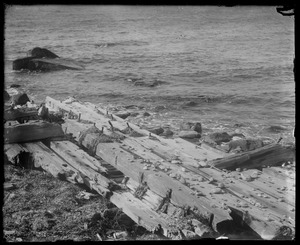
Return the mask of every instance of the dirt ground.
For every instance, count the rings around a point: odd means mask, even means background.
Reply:
[[[5,180],[4,191],[4,202],[2,207],[3,215],[3,230],[4,240],[8,242],[16,242],[20,241],[31,242],[36,241],[40,242],[65,240],[82,241],[121,240],[155,240],[160,239],[157,235],[150,233],[143,228],[135,224],[130,218],[108,201],[97,194],[93,195],[82,187],[55,178],[48,173],[43,171],[26,169],[6,163],[4,166],[4,176]]]

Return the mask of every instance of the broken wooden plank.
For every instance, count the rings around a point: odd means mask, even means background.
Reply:
[[[265,165],[269,166],[274,165],[272,166],[279,165],[288,160],[295,160],[295,152],[293,148],[289,146],[284,146],[280,144],[271,144],[266,146],[265,146],[246,153],[242,153],[233,155],[219,159],[215,159],[208,162],[209,165],[216,167],[220,169],[226,168],[227,169],[233,169],[245,167],[248,168],[261,168]]]
[[[17,158],[20,153],[22,152],[29,153],[27,149],[18,144],[4,144],[4,152],[7,157],[7,160],[10,162],[14,164],[18,164],[17,162]]]
[[[31,122],[25,123],[24,124],[8,126],[4,129],[4,133],[5,143],[20,143],[25,142],[36,141],[48,138],[55,137],[64,136],[64,134],[60,125],[58,124],[50,123],[42,121],[35,121]]]
[[[34,108],[26,108],[24,109],[19,109],[5,110],[4,114],[4,118],[6,121],[19,120],[37,119],[38,113],[38,111]]]

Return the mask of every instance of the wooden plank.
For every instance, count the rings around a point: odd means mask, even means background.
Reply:
[[[121,208],[123,212],[127,214],[133,221],[151,231],[159,224],[161,225],[164,230],[164,235],[167,236],[167,232],[169,227],[168,222],[166,218],[167,215],[163,214],[159,214],[153,210],[149,208],[145,207],[144,203],[140,200],[136,198],[130,193],[118,192],[114,192],[114,194],[110,197],[110,201],[115,204],[118,208]]]
[[[228,169],[235,169],[239,167],[256,168],[260,168],[265,165],[268,166],[275,165],[279,165],[283,162],[289,160],[295,160],[295,150],[290,147],[284,146],[280,144],[271,144],[260,148],[244,153],[237,154],[219,159],[215,159],[208,162],[208,164],[221,169],[225,168]]]
[[[4,152],[7,157],[7,160],[12,163],[15,164],[16,164],[16,157],[22,152],[28,152],[28,150],[20,145],[18,144],[4,144]]]
[[[101,174],[100,164],[97,166],[94,161],[89,161],[90,157],[85,153],[84,155],[83,151],[78,154],[80,154],[79,158],[75,151],[73,152],[74,147],[69,147],[72,143],[65,141],[57,141],[55,142],[51,142],[50,145],[51,149],[64,159],[74,168],[88,178],[90,184],[90,188],[97,190],[104,196],[109,195],[114,188],[117,188],[117,185],[110,180],[105,177]]]
[[[70,166],[63,160],[53,152],[46,146],[41,142],[35,142],[33,143],[27,143],[23,144],[23,147],[27,149],[27,151],[31,153],[32,157],[33,158],[35,167],[40,167],[44,169],[46,171],[50,173],[55,177],[58,177],[70,172],[74,174],[76,173],[76,170]],[[71,178],[72,182],[74,182],[74,178]],[[67,175],[71,177],[71,174]]]
[[[50,123],[42,121],[32,121],[34,122],[30,122],[18,125],[6,126],[4,130],[4,133],[5,143],[19,143],[32,141],[36,141],[48,138],[64,136],[64,134],[60,125],[58,124]]]
[[[17,109],[9,110],[11,109],[5,110],[4,115],[4,119],[8,121],[24,119],[37,118],[38,112],[36,109],[28,108],[24,109]]]

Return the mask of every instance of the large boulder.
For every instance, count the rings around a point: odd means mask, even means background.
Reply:
[[[41,48],[37,47],[33,49],[28,52],[31,56],[31,57],[40,58],[59,58],[59,56],[58,56],[52,52],[44,48]]]

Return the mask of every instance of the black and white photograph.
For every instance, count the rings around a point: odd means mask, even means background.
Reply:
[[[4,76],[3,95],[4,143],[2,225],[3,223],[3,242],[107,241],[219,240],[295,240],[295,198],[296,194],[295,159],[296,112],[295,107],[295,4],[275,5],[180,5],[97,4],[25,4],[4,4],[4,35],[3,56]]]

